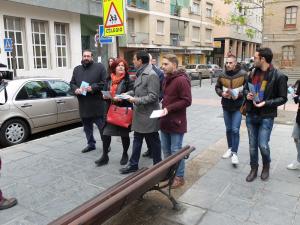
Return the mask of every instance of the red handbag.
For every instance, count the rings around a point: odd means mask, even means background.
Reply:
[[[132,120],[133,112],[131,108],[125,107],[119,107],[115,105],[111,104],[108,111],[107,116],[107,122],[114,125],[122,127],[127,128],[132,124]]]

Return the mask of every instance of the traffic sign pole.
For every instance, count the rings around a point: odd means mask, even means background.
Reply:
[[[12,60],[13,74],[14,74],[13,78],[16,78],[17,76],[17,70],[16,55],[16,47],[14,43],[12,43],[12,47],[13,47],[11,54],[12,54]]]

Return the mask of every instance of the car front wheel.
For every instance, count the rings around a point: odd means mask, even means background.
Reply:
[[[0,145],[4,147],[15,145],[21,143],[25,141],[29,135],[29,130],[28,126],[23,120],[19,119],[13,119],[6,121],[3,125],[0,130]]]

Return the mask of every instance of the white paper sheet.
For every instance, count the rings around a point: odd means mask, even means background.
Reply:
[[[164,110],[154,110],[150,116],[150,118],[158,118],[163,116],[164,112]]]

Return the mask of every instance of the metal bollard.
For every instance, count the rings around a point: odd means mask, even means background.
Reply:
[[[202,82],[202,74],[199,74],[199,85],[201,88]]]

